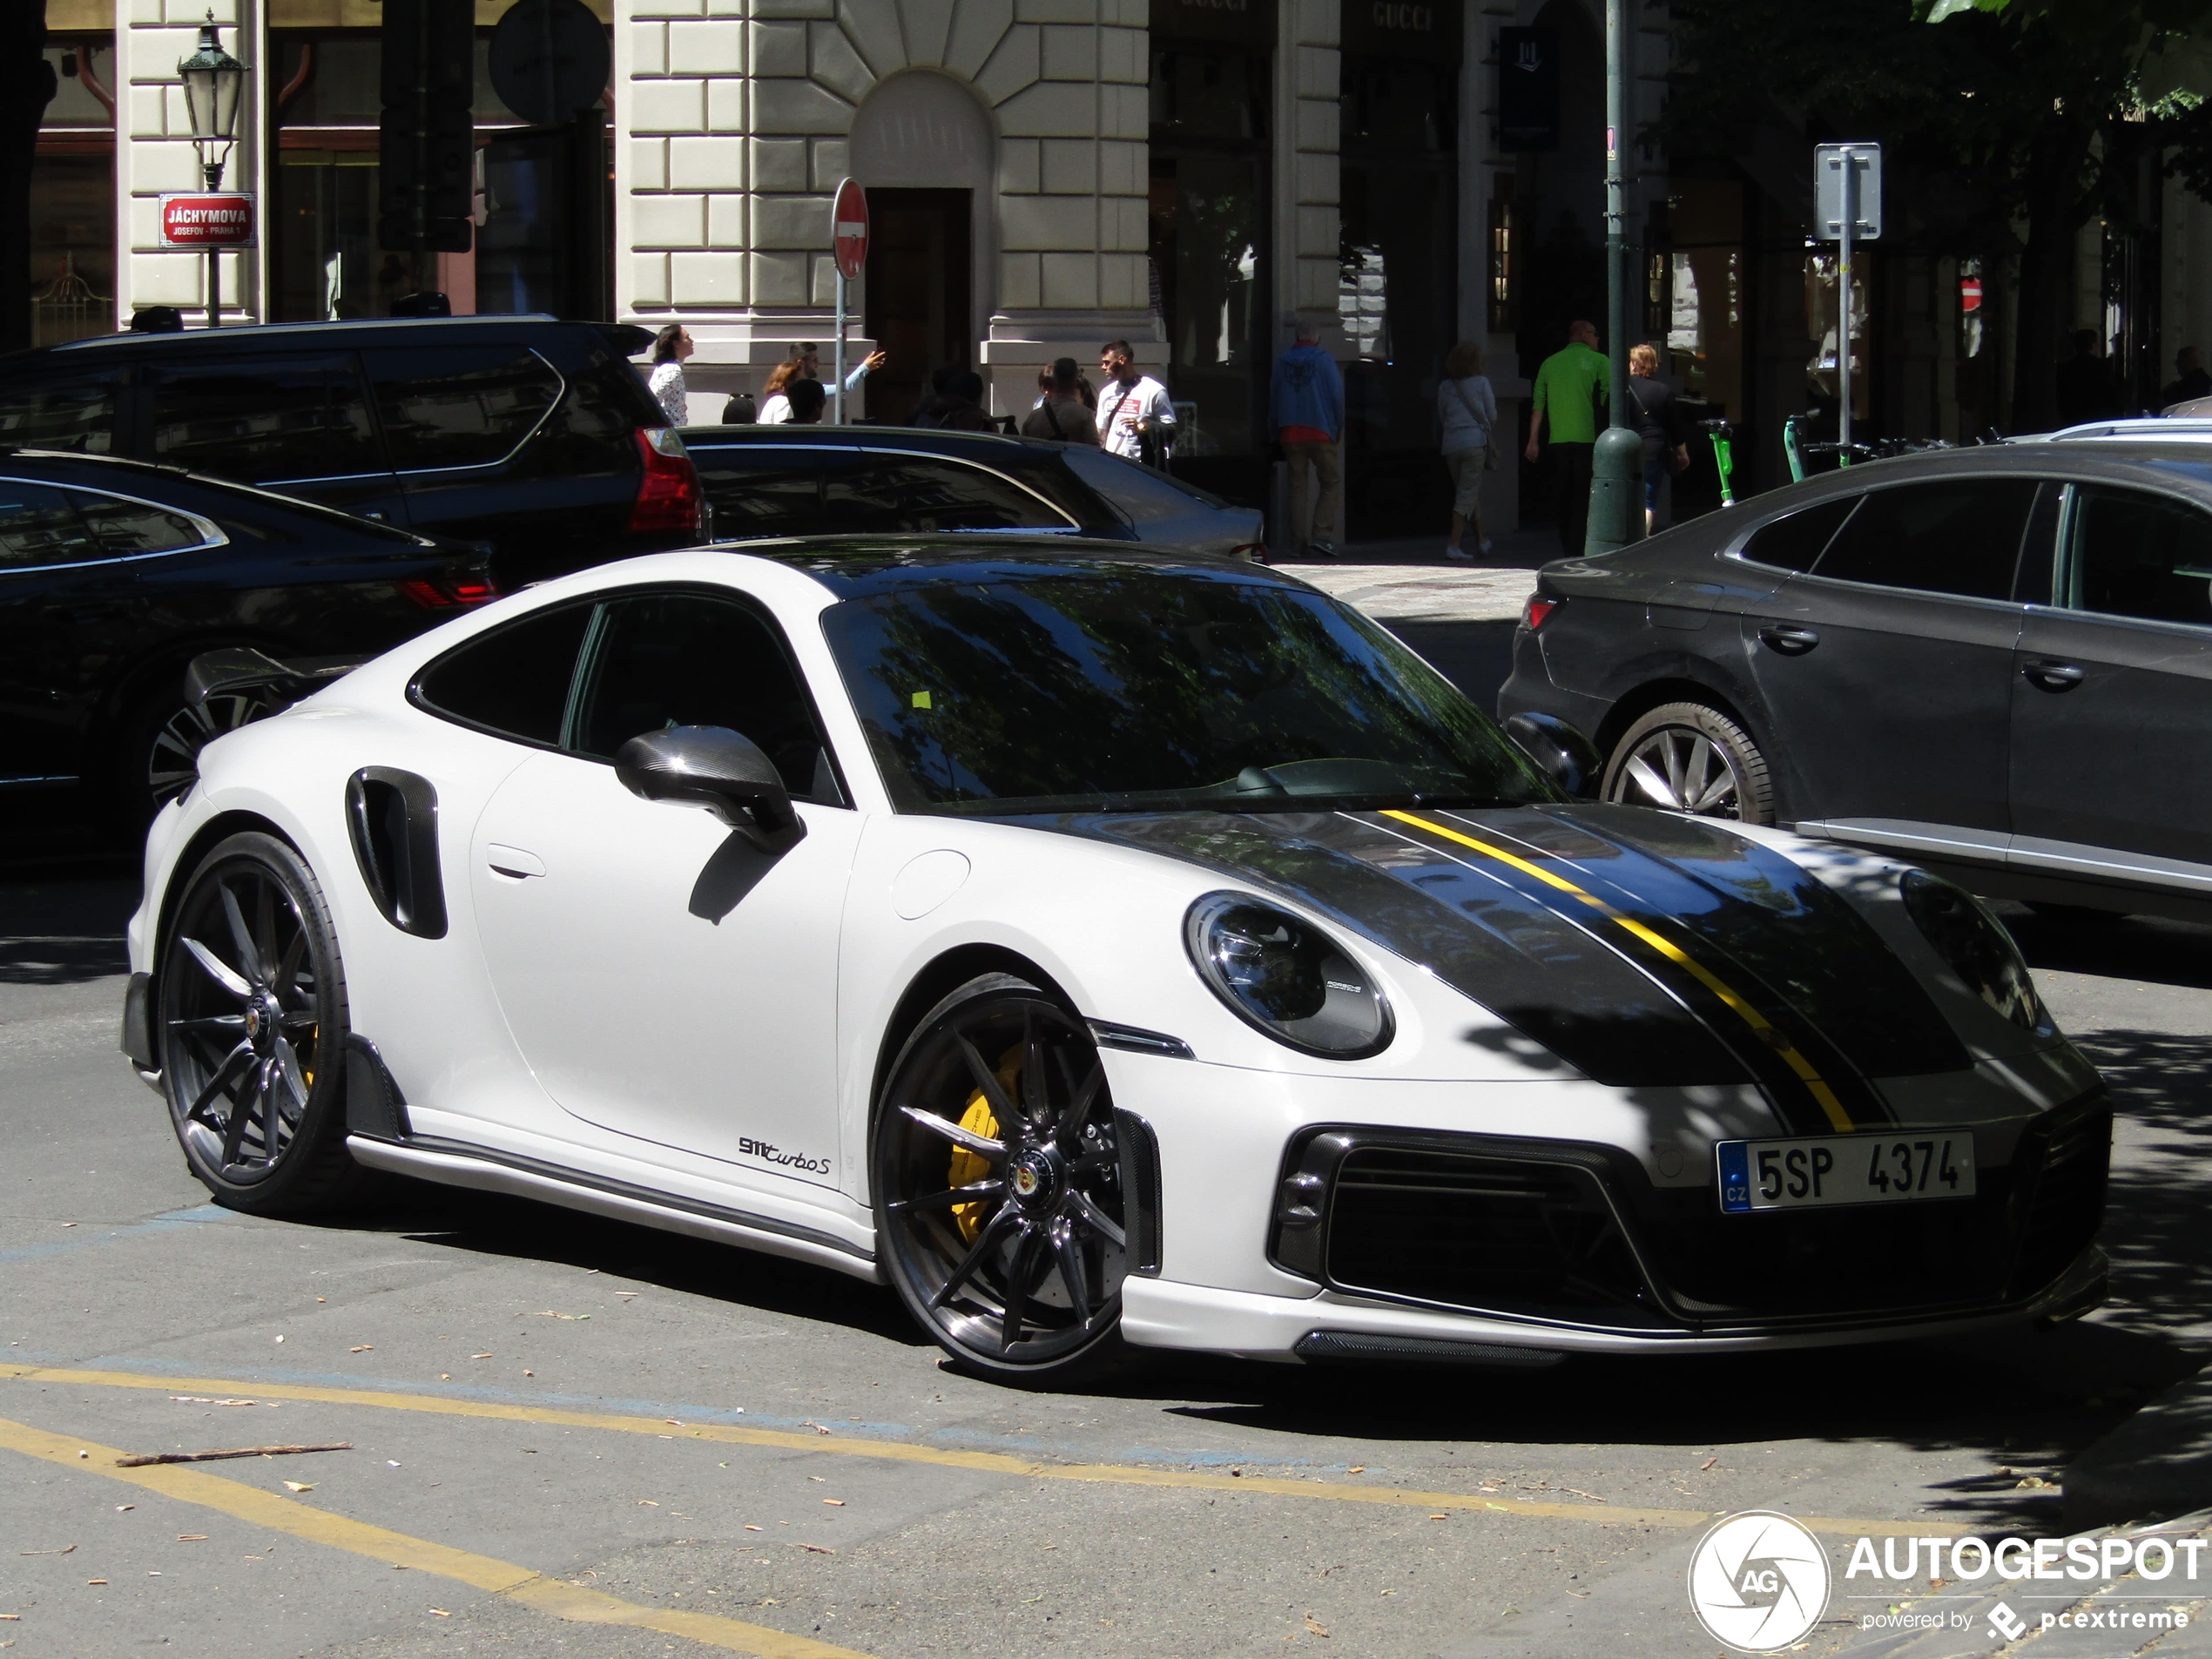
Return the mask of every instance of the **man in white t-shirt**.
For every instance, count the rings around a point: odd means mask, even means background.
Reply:
[[[1101,445],[1106,451],[1134,460],[1143,460],[1143,445],[1137,424],[1144,421],[1163,450],[1172,441],[1176,421],[1167,389],[1161,382],[1142,374],[1135,365],[1130,344],[1123,339],[1109,342],[1101,348],[1100,368],[1107,379],[1098,395],[1096,422]]]

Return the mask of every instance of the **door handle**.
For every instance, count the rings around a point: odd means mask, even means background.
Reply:
[[[1759,628],[1757,637],[1772,651],[1785,656],[1802,656],[1817,646],[1820,637],[1817,631],[1808,627],[1769,622]]]
[[[488,866],[495,873],[516,879],[544,876],[547,871],[541,859],[525,850],[499,843],[488,843],[485,847]]]
[[[2022,664],[2021,672],[2037,689],[2059,694],[2071,690],[2081,684],[2086,677],[2084,668],[2072,664],[2033,659]]]

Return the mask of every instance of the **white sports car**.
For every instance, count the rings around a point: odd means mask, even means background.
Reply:
[[[2097,1074],[2050,1023],[2011,939],[1975,899],[1918,871],[1752,826],[1575,800],[1574,734],[1532,724],[1513,742],[1433,671],[1364,617],[1278,572],[1096,543],[1028,547],[1001,536],[775,543],[639,557],[534,588],[421,637],[213,744],[149,837],[124,1047],[163,1094],[192,1171],[225,1204],[298,1215],[341,1199],[362,1167],[546,1200],[888,1280],[934,1339],[979,1373],[1056,1379],[1127,1344],[1290,1359],[1367,1357],[1538,1365],[1575,1352],[1692,1352],[1844,1341],[2087,1312],[2105,1292],[2101,1224],[2111,1119]],[[233,694],[253,665],[202,662],[202,684]]]

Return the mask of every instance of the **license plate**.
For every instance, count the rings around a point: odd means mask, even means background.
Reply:
[[[1976,1190],[1973,1140],[1971,1130],[1906,1130],[1888,1134],[1721,1142],[1716,1147],[1720,1206],[1730,1213],[1971,1197]]]

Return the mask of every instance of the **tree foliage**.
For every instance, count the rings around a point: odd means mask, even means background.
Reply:
[[[1843,9],[1750,0],[1675,0],[1678,61],[1668,112],[1657,133],[1675,153],[1743,154],[1781,123],[1812,141],[1876,139],[1884,143],[1891,233],[1928,252],[2018,261],[2019,351],[2013,425],[2023,431],[2047,423],[2073,238],[2092,217],[2128,225],[2141,210],[2146,157],[2204,193],[2212,183],[2212,105],[2195,87],[2212,64],[2200,62],[2212,0],[1859,0]]]

